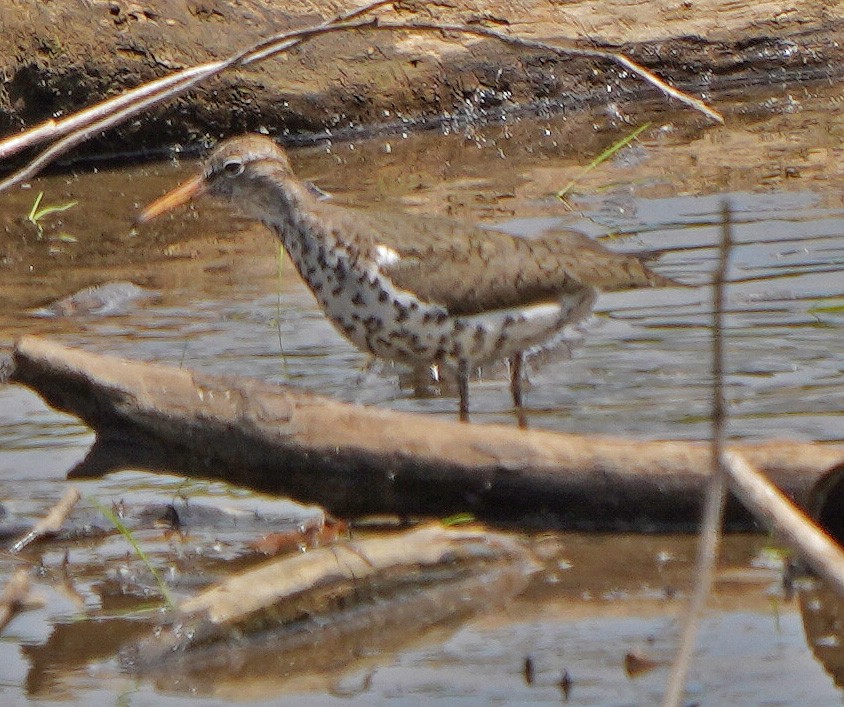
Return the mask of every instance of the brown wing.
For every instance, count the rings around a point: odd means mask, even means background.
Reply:
[[[330,216],[335,236],[354,232],[356,244],[363,256],[374,259],[378,245],[393,249],[399,256],[395,263],[383,263],[379,269],[399,288],[413,292],[420,299],[442,305],[452,314],[475,314],[522,305],[554,301],[567,292],[576,292],[588,287],[611,289],[671,284],[670,280],[650,271],[636,257],[612,253],[579,232],[565,231],[535,239],[522,238],[442,217],[366,212],[325,204],[324,216]]]
[[[550,249],[566,253],[566,269],[573,277],[587,282],[598,290],[607,291],[615,291],[648,287],[681,287],[685,285],[649,269],[638,256],[611,251],[597,242],[577,231],[548,231],[538,240],[547,244]]]

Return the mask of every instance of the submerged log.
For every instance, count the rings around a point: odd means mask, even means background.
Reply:
[[[158,364],[149,364],[75,350],[37,337],[23,337],[15,348],[10,379],[33,389],[53,407],[78,416],[96,432],[96,441],[85,460],[70,472],[71,477],[93,476],[128,468],[223,480],[241,486],[320,505],[333,514],[348,518],[374,514],[439,517],[466,511],[483,520],[565,528],[659,530],[695,529],[709,466],[708,444],[677,441],[638,441],[602,436],[584,436],[496,425],[464,424],[422,416],[335,402],[291,387],[238,378],[214,376]],[[844,462],[844,447],[785,441],[730,445],[797,503],[805,506],[816,483],[832,468]],[[729,528],[751,528],[752,518],[733,499],[726,510]]]
[[[161,626],[120,652],[124,668],[154,676],[161,687],[191,683],[191,689],[206,695],[216,681],[274,676],[279,679],[301,672],[337,674],[339,668],[361,657],[405,644],[434,626],[454,622],[471,614],[498,609],[524,590],[532,576],[542,568],[521,543],[503,534],[452,529],[431,525],[410,531],[337,543],[328,547],[271,560],[234,575],[178,605]]]

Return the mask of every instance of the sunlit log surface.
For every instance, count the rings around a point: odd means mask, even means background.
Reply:
[[[213,376],[169,366],[132,361],[73,349],[36,337],[23,337],[15,348],[8,378],[31,388],[55,408],[79,416],[98,436],[86,459],[69,472],[71,477],[93,476],[128,468],[223,480],[241,486],[320,505],[337,516],[351,518],[374,514],[438,517],[468,511],[480,519],[528,526],[641,531],[695,529],[709,465],[708,445],[678,441],[645,441],[519,429],[514,426],[469,424],[337,402],[296,389],[249,379]],[[784,441],[732,445],[798,504],[805,504],[815,484],[830,469],[844,462],[844,447]],[[730,529],[752,528],[751,516],[731,499],[727,515]]]
[[[122,652],[124,667],[154,674],[159,681],[207,680],[210,665],[217,679],[226,673],[239,676],[282,675],[321,667],[329,673],[354,657],[408,641],[431,626],[499,608],[525,589],[532,575],[541,568],[522,544],[504,534],[426,526],[402,533],[352,540],[271,560],[234,575],[184,602],[168,615],[165,624]]]

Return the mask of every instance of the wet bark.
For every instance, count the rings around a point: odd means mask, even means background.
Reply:
[[[695,528],[709,467],[708,445],[675,441],[644,441],[565,434],[497,425],[466,424],[336,402],[289,387],[248,379],[213,376],[167,366],[132,361],[75,350],[33,336],[19,340],[13,358],[10,380],[30,387],[55,408],[79,416],[98,436],[87,458],[69,473],[71,477],[91,476],[129,468],[215,479],[321,506],[344,519],[376,514],[440,517],[466,511],[486,521],[528,526],[591,529],[678,530]],[[818,444],[776,441],[732,445],[796,502],[805,506],[817,481],[844,459],[844,447]],[[726,512],[729,528],[752,528],[752,517],[732,500]]]
[[[205,695],[210,681],[270,674],[279,677],[299,672],[337,674],[340,667],[360,657],[400,646],[437,624],[456,622],[469,615],[502,606],[525,589],[532,575],[542,569],[524,545],[505,535],[442,528],[438,524],[389,536],[349,541],[272,560],[234,575],[181,603],[159,628],[121,652],[122,664],[130,670],[153,675],[159,684],[176,683],[183,691],[186,681]]]

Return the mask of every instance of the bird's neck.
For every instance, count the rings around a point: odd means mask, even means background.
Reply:
[[[262,203],[257,210],[263,223],[271,229],[281,241],[291,259],[304,279],[310,283],[315,270],[338,267],[340,259],[348,263],[356,259],[354,249],[340,239],[340,234],[333,228],[331,219],[327,218],[324,206],[307,186],[291,175],[275,175],[264,183]]]
[[[310,210],[315,199],[301,182],[291,175],[280,173],[261,174],[255,179],[251,202],[253,214],[276,231],[286,230],[295,225],[302,215]]]

